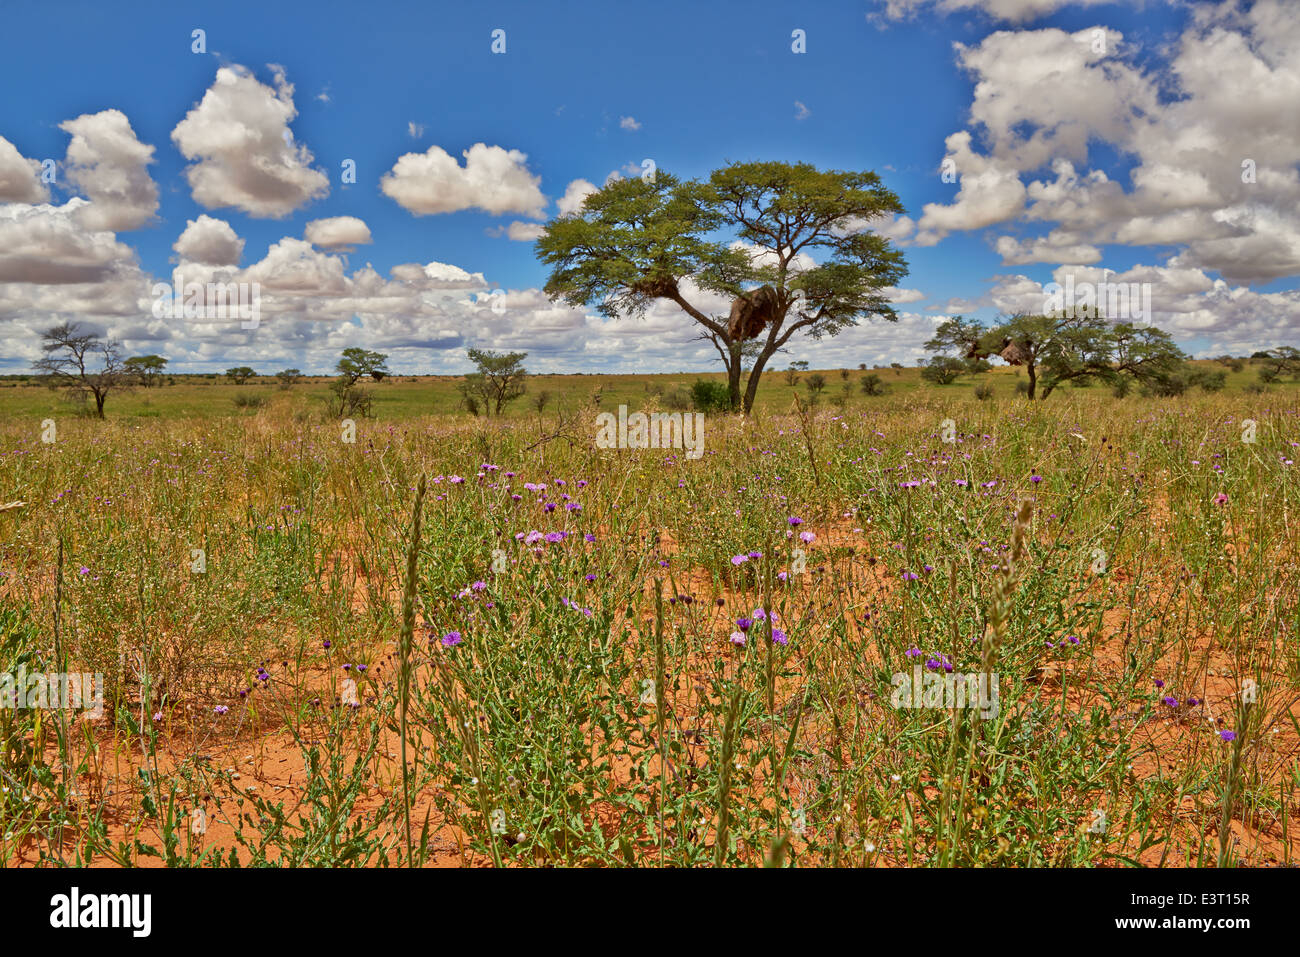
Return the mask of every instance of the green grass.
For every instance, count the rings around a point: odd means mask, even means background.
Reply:
[[[237,406],[240,396],[257,396],[281,410],[315,414],[324,408],[331,378],[307,378],[287,390],[267,376],[241,386],[197,377],[181,377],[175,385],[132,389],[111,394],[106,410],[109,418],[144,419],[172,418],[209,419],[250,412]],[[543,390],[551,395],[547,408],[587,409],[598,393],[602,410],[625,404],[632,410],[647,408],[660,396],[679,390],[687,392],[696,380],[727,381],[722,373],[646,375],[539,375],[528,377],[528,395],[512,403],[505,412],[506,419],[536,418],[532,397]],[[839,408],[837,396],[847,395],[847,408],[873,408],[918,391],[954,399],[971,395],[977,384],[988,383],[995,398],[1015,398],[1018,383],[1025,382],[1022,370],[1001,366],[984,374],[964,376],[949,386],[935,386],[920,380],[920,369],[820,370],[826,384],[819,401],[826,408]],[[373,415],[378,420],[402,420],[421,416],[462,414],[459,376],[393,377],[380,383],[363,383],[374,395]],[[61,393],[33,383],[0,382],[0,409],[9,420],[85,415],[86,406]],[[804,400],[808,399],[807,380],[816,370],[798,373],[798,385],[791,387],[783,370],[768,370],[761,379],[755,411],[772,414],[790,412],[795,391]],[[1214,371],[1227,371],[1226,393],[1240,393],[1257,380],[1257,369],[1249,364],[1236,373],[1211,360],[1198,360],[1192,365]],[[860,379],[869,373],[879,376],[888,390],[886,396],[868,397],[861,392]],[[1300,383],[1285,381],[1267,387],[1267,392],[1293,402],[1300,390]],[[1066,384],[1060,391],[1099,395],[1110,393],[1101,385],[1080,389]]]
[[[181,384],[111,397],[106,423],[71,415],[65,401],[38,387],[0,388],[0,501],[27,504],[0,514],[0,667],[103,672],[109,716],[96,726],[52,713],[0,709],[8,785],[0,810],[0,861],[202,864],[422,864],[439,835],[459,834],[469,858],[498,864],[1052,866],[1289,862],[1296,818],[1300,625],[1296,508],[1300,420],[1293,383],[1247,394],[1245,371],[1223,393],[1156,400],[1065,387],[1041,404],[1016,398],[1014,371],[989,373],[996,397],[977,402],[971,377],[947,388],[921,384],[917,370],[877,370],[892,392],[854,396],[840,409],[825,396],[804,423],[782,375],[766,376],[754,417],[708,416],[702,460],[670,451],[596,449],[596,411],[650,407],[694,376],[573,376],[530,379],[558,396],[540,417],[520,400],[500,422],[457,413],[454,379],[386,380],[352,445],[320,410],[324,379],[293,387]],[[915,650],[964,674],[997,664],[998,714],[892,706],[893,676],[912,673]],[[307,772],[305,782],[248,791],[248,754],[277,774],[279,741]],[[775,611],[789,643],[772,643],[769,623],[755,622],[740,648],[729,637],[756,608]],[[418,544],[409,535],[415,488],[428,479]],[[256,390],[270,400],[261,408],[237,410],[233,396]],[[214,835],[189,833],[195,806],[205,806]],[[414,611],[413,642],[403,644],[403,595]],[[59,424],[55,444],[39,441],[44,417]],[[568,533],[560,542],[520,540],[532,531]],[[1027,500],[1033,516],[1018,534],[1012,520]],[[343,702],[346,680],[357,679],[358,707]],[[1242,442],[1242,420],[1257,421],[1257,441]],[[412,680],[399,695],[399,647]],[[1106,833],[1089,833],[1097,808],[1106,812]],[[1258,682],[1258,702],[1245,704],[1244,679]],[[1223,822],[1252,838],[1235,845]]]

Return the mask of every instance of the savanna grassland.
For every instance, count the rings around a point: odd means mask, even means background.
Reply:
[[[1063,387],[1042,403],[1017,397],[1012,369],[986,374],[994,395],[979,402],[968,380],[943,388],[921,383],[916,370],[882,370],[880,397],[831,370],[819,399],[769,373],[752,417],[706,416],[704,454],[595,447],[596,411],[660,409],[697,376],[539,376],[500,421],[458,412],[454,379],[394,379],[375,385],[374,417],[357,420],[354,444],[323,410],[324,382],[238,386],[190,380],[111,396],[103,423],[34,384],[0,386],[0,503],[25,503],[0,512],[0,671],[103,673],[104,715],[0,708],[0,863],[139,865],[503,865],[1230,866],[1292,863],[1300,793],[1300,481],[1300,387],[1287,383],[1247,392],[1248,372],[1232,375],[1224,391],[1158,399]],[[996,673],[997,710],[895,706],[893,675]],[[57,440],[42,442],[43,420],[55,420]]]

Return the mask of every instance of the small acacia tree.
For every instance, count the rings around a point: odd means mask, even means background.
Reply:
[[[333,399],[327,399],[327,404],[333,414],[343,418],[352,415],[370,416],[374,396],[373,391],[360,388],[357,384],[359,380],[368,376],[378,383],[389,374],[386,365],[388,355],[356,347],[351,347],[344,350],[335,368],[340,377],[329,386]]]
[[[346,380],[348,386],[353,386],[360,378],[369,377],[378,383],[389,374],[386,364],[388,355],[356,347],[352,347],[344,350],[335,370]]]
[[[939,385],[949,385],[968,371],[966,364],[961,360],[946,356],[933,356],[921,371],[921,379]]]
[[[45,357],[32,364],[35,371],[50,377],[53,386],[65,388],[82,399],[93,397],[97,417],[103,420],[105,400],[112,390],[126,386],[128,379],[119,343],[111,339],[105,340],[74,322],[65,322],[46,331],[41,338]]]
[[[535,246],[540,260],[553,269],[544,290],[550,298],[578,306],[595,306],[604,316],[642,315],[655,300],[670,300],[701,327],[700,337],[712,343],[726,368],[732,409],[750,412],[764,368],[798,331],[814,338],[835,334],[869,314],[896,320],[884,290],[907,274],[902,254],[884,238],[864,228],[869,222],[904,209],[874,172],[821,171],[806,163],[755,162],[731,164],[712,173],[707,181],[684,181],[662,171],[646,178],[617,180],[587,197],[581,212],[550,221]],[[732,298],[732,321],[701,308],[691,288]],[[753,321],[734,322],[738,308]],[[741,376],[746,365],[750,371],[742,393]]]
[[[236,385],[244,385],[248,380],[256,375],[255,370],[250,367],[244,366],[242,367],[234,367],[226,370],[224,374],[228,378]]]
[[[1293,347],[1285,346],[1255,354],[1255,362],[1261,366],[1258,373],[1260,380],[1267,383],[1276,381],[1286,375],[1300,374],[1300,351]]]
[[[124,371],[135,378],[142,386],[162,385],[162,374],[168,361],[165,357],[155,355],[135,356],[124,361]]]
[[[524,394],[527,371],[521,364],[527,352],[498,353],[488,350],[469,349],[468,356],[476,365],[476,371],[467,375],[459,387],[471,412],[480,404],[489,414],[500,415],[505,405]]]
[[[1026,397],[1046,399],[1058,386],[1066,382],[1083,383],[1096,380],[1115,385],[1125,378],[1147,385],[1169,380],[1182,372],[1187,358],[1168,333],[1150,326],[1140,326],[1127,322],[1111,323],[1096,314],[1068,316],[1042,315],[1017,315],[990,329],[980,323],[957,315],[940,326],[925,348],[940,354],[930,364],[955,362],[963,367],[966,363],[941,355],[956,348],[965,361],[986,359],[995,355],[1012,365],[1025,367],[1027,378]]]

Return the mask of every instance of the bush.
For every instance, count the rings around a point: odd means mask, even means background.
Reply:
[[[728,385],[720,382],[704,380],[696,380],[691,389],[691,397],[693,406],[696,411],[709,413],[730,411],[731,404]]]
[[[960,375],[967,371],[966,362],[950,357],[934,356],[922,370],[921,375],[923,380],[939,385],[948,385],[955,381]]]
[[[266,405],[266,397],[254,394],[241,393],[235,396],[233,400],[234,404],[237,408],[258,408]]]
[[[880,396],[885,394],[887,387],[879,375],[873,373],[862,376],[860,380],[863,393],[869,396]]]
[[[341,378],[330,385],[331,396],[326,399],[327,407],[330,413],[338,418],[357,416],[368,417],[371,413],[373,395],[372,391],[361,389]]]
[[[1225,387],[1227,375],[1225,371],[1203,371],[1199,370],[1191,373],[1190,380],[1191,384],[1199,387],[1207,393],[1219,392]]]
[[[974,391],[974,395],[977,400],[984,401],[992,398],[994,391],[992,386],[988,383],[982,383],[975,386]]]
[[[1183,372],[1169,374],[1148,380],[1142,385],[1142,396],[1165,398],[1180,396],[1184,394],[1191,385],[1191,377]]]

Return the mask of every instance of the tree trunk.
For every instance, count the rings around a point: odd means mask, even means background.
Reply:
[[[740,383],[742,362],[741,357],[741,341],[732,341],[729,345],[730,359],[726,362],[728,377],[728,383],[730,403],[731,412],[739,411],[741,404],[741,396]]]
[[[1032,400],[1035,398],[1036,384],[1036,371],[1034,362],[1031,360],[1027,362],[1028,386],[1027,399]]]
[[[744,414],[747,415],[751,412],[761,374],[766,362],[775,351],[764,350],[756,360],[747,380],[743,409]]]
[[[101,420],[105,418],[104,411],[104,405],[106,397],[106,394],[102,392],[94,392],[95,397],[97,416]]]

